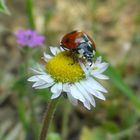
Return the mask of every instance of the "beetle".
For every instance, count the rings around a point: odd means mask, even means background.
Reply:
[[[74,56],[77,55],[78,57],[88,61],[88,62],[92,63],[92,60],[95,54],[96,48],[96,46],[94,42],[91,38],[91,37],[86,34],[85,32],[79,31],[73,31],[65,35],[64,36],[61,40],[60,42],[60,46],[65,50],[70,50],[70,51]]]

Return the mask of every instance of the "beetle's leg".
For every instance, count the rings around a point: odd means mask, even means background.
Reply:
[[[60,48],[61,46],[64,50],[68,50],[64,47],[62,46],[64,45],[60,45]]]

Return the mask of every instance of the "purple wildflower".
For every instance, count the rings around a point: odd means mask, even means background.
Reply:
[[[19,30],[14,34],[16,35],[17,43],[22,46],[24,47],[25,46],[32,47],[30,48],[43,45],[44,41],[45,41],[45,37],[41,35],[39,35],[36,31],[30,30]]]

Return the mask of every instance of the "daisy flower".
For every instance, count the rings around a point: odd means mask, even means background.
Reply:
[[[41,66],[37,69],[33,69],[33,70],[36,74],[27,80],[34,83],[32,87],[36,89],[50,88],[50,90],[52,93],[51,99],[54,99],[58,97],[62,94],[66,94],[69,100],[73,105],[77,105],[78,101],[82,102],[85,107],[90,110],[91,109],[91,105],[95,107],[95,101],[94,97],[96,97],[102,100],[105,100],[105,95],[104,97],[103,93],[107,93],[107,91],[100,83],[96,81],[96,79],[100,79],[105,80],[109,78],[105,75],[102,73],[107,69],[108,65],[109,64],[101,61],[101,57],[98,57],[96,61],[95,61],[90,67],[88,63],[76,62],[72,62],[74,61],[72,57],[71,56],[69,51],[66,51],[61,48],[55,47],[50,47],[50,50],[53,55],[51,55],[44,53],[44,57],[43,57],[46,62],[45,66]]]
[[[45,37],[41,35],[39,35],[36,31],[30,30],[18,30],[15,34],[17,41],[18,44],[24,47],[27,46],[31,48],[39,46],[42,46],[45,40]]]

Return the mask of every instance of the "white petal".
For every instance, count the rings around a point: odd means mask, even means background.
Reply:
[[[62,51],[57,47],[50,47],[50,50],[54,56],[55,55],[57,54]]]
[[[72,104],[76,106],[78,103],[77,99],[74,98],[71,94],[67,92],[67,95],[69,100]]]
[[[85,98],[83,96],[79,91],[75,85],[71,85],[70,88],[70,94],[75,98],[81,101],[81,102],[85,102]]]
[[[48,62],[48,60],[52,58],[52,56],[48,54],[44,53],[44,57],[43,57],[46,62]]]
[[[51,99],[54,99],[60,96],[61,92],[55,92],[57,93],[52,93]]]
[[[105,75],[101,74],[97,74],[99,75],[95,75],[93,76],[99,79],[105,80],[109,79],[109,77]]]
[[[87,81],[80,81],[80,83],[89,94],[87,95],[90,97],[91,103],[95,108],[96,104],[95,101],[90,92],[93,90],[90,90],[90,88],[86,86],[85,82]]]
[[[108,63],[104,62],[100,63],[95,65],[98,67],[103,68],[109,65]]]
[[[92,78],[88,78],[87,81],[86,83],[85,81],[85,84],[94,90],[96,90],[107,93],[107,90],[99,83]]]
[[[54,83],[55,82],[51,83],[48,83],[34,88],[37,89],[41,89],[51,87]]]
[[[89,111],[91,108],[89,101],[85,101],[86,102],[83,102],[84,105]]]
[[[79,63],[85,74],[85,75],[89,75],[89,71],[88,70],[85,66],[80,60]]]
[[[64,92],[68,92],[69,94],[70,90],[70,86],[67,82],[66,84],[63,84],[63,90]]]
[[[62,91],[62,83],[57,83],[51,88],[51,92],[54,94],[51,96],[51,100],[52,99],[59,97]]]
[[[88,93],[87,89],[85,89],[83,85],[81,83],[77,83],[75,84],[81,93],[85,98],[86,100],[90,102],[94,107],[95,105],[95,101],[94,101],[92,96],[90,96],[89,91]]]
[[[40,64],[37,64],[37,69],[42,72],[44,72],[44,66]]]
[[[55,80],[51,78],[50,75],[45,74],[43,75],[36,75],[29,78],[28,81],[33,82],[37,82],[35,81],[42,80],[48,82],[46,83],[51,83]]]
[[[45,74],[43,75],[36,75],[31,77],[27,79],[29,82],[36,82],[32,87],[40,86],[41,85],[54,82],[54,79],[51,78],[50,75]]]
[[[107,67],[108,69],[109,64],[107,63],[102,63],[98,65],[92,65],[91,70],[91,74],[94,75],[104,73],[102,72],[106,71]]]
[[[42,85],[47,84],[47,82],[42,80],[38,80],[37,82],[36,80],[36,84],[35,82],[32,87],[37,87]]]
[[[96,60],[95,65],[101,63],[102,59],[102,57],[100,55]]]
[[[90,86],[88,86],[90,85],[85,82],[84,82],[80,84],[84,85],[82,86],[86,86],[85,87],[88,91],[89,93],[102,100],[105,100],[105,96],[99,91],[94,89]]]
[[[37,75],[38,78],[43,80],[49,83],[53,82],[55,80],[50,77],[52,76],[45,74],[47,75]]]
[[[97,67],[99,67],[99,70],[101,74],[103,72],[106,71],[107,67],[108,69],[109,64],[104,62],[104,63],[99,64],[99,66],[97,64]]]
[[[35,76],[33,76],[27,79],[27,81],[31,82],[35,82],[39,80],[39,79],[36,74]]]
[[[105,100],[105,96],[99,91],[94,91],[90,94],[92,94],[96,97],[102,100]]]
[[[45,74],[45,72],[44,71],[40,71],[32,68],[30,68],[34,73],[39,74]]]

